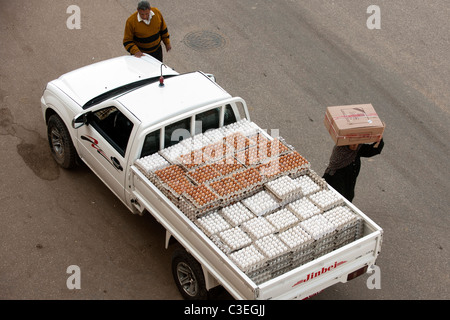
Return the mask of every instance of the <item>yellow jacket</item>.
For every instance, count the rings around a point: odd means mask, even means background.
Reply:
[[[123,44],[126,50],[132,54],[134,54],[139,51],[146,53],[150,53],[155,51],[159,48],[161,40],[163,41],[166,46],[170,44],[168,29],[160,11],[156,8],[152,7],[151,9],[154,13],[154,14],[149,25],[145,24],[143,21],[139,22],[137,17],[138,13],[137,11],[128,18],[126,22],[124,34]]]

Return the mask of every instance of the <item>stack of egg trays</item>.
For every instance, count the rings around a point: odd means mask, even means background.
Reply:
[[[245,206],[257,216],[263,216],[272,212],[276,210],[280,207],[280,204],[275,197],[269,192],[265,190],[262,190],[249,197],[247,197],[241,201]],[[268,205],[263,208],[258,208],[254,205],[258,203],[264,203]]]
[[[351,215],[349,220],[345,221],[340,224],[336,224],[336,234],[334,242],[335,242],[335,249],[339,248],[358,239],[362,236],[364,230],[364,226],[363,219],[352,210],[352,209],[345,205],[341,206],[346,208],[349,215]],[[338,208],[334,208],[324,213],[324,216],[333,222],[332,216],[330,219],[330,215],[333,215],[333,211]]]
[[[250,245],[239,250],[232,252],[228,256],[235,264],[241,271],[248,275],[250,275],[255,272],[260,274],[267,270],[266,263],[266,259],[264,255],[258,250],[254,244],[250,244]]]
[[[255,241],[266,236],[276,232],[276,229],[265,217],[261,216],[257,216],[245,222],[241,225],[241,227],[251,238],[251,239]]]
[[[291,174],[290,177],[297,181],[301,186],[302,192],[304,196],[308,196],[321,190],[328,189],[327,185],[325,180],[319,177],[314,171],[310,170],[306,170],[297,174]]]
[[[263,190],[263,186],[265,181],[262,176],[261,176],[259,181],[255,182],[255,183],[244,186],[240,189],[235,192],[222,196],[221,197],[222,206],[226,206],[229,204],[246,199],[246,198],[250,197]],[[256,169],[252,168],[243,168],[233,172],[226,176],[222,177],[222,179],[231,179],[235,181],[240,185],[239,181],[235,177],[239,175],[244,175],[244,178],[248,174],[252,174],[252,173],[248,171],[253,171],[253,174],[257,174],[259,175],[259,173]],[[210,185],[221,179],[217,179],[209,182],[210,188],[212,188]]]
[[[286,244],[290,251],[290,258],[292,262],[292,268],[295,268],[308,262],[313,260],[315,247],[314,243],[314,239],[304,230],[298,225],[297,225],[280,233],[279,234],[280,239]],[[294,238],[294,241],[291,239]]]
[[[286,208],[282,208],[267,215],[264,217],[276,228],[276,232],[282,232],[292,227],[298,223],[300,221],[296,215]]]
[[[210,238],[214,235],[216,235],[223,231],[231,228],[231,225],[221,216],[217,210],[213,210],[201,216],[196,218],[194,222],[204,233],[206,235]]]
[[[231,228],[222,231],[216,236],[219,238],[214,240],[222,245],[218,246],[225,254],[230,254],[247,246],[252,244],[253,240],[238,226]]]
[[[324,189],[319,191],[308,196],[311,201],[324,212],[329,210],[337,206],[340,206],[344,201],[342,195],[336,193],[331,190],[327,189]],[[321,203],[319,199],[322,195],[330,196],[331,197],[333,201],[331,202],[325,203]]]
[[[239,226],[243,223],[255,217],[255,215],[246,207],[240,202],[235,202],[237,203],[229,204],[229,205],[222,208],[220,212],[225,219],[230,225],[234,227]]]
[[[270,234],[255,241],[254,243],[261,253],[263,253],[266,258],[266,266],[272,275],[276,272],[280,270],[286,270],[286,268],[290,268],[292,264],[291,252],[286,244],[281,240],[277,234]]]
[[[313,216],[322,212],[320,208],[318,208],[308,197],[304,197],[289,203],[286,207],[289,210],[296,215],[299,219],[301,221],[308,219]]]
[[[294,180],[287,175],[283,175],[283,176],[265,183],[265,188],[274,194],[279,201],[281,207],[300,198],[303,196],[302,190],[299,184]],[[279,186],[283,184],[288,185],[292,188],[288,193],[283,193]]]
[[[178,206],[183,213],[192,221],[194,221],[198,218],[201,217],[208,212],[220,208],[220,199],[209,202],[202,206],[198,205],[195,201],[189,200],[186,194],[183,194],[178,200]]]

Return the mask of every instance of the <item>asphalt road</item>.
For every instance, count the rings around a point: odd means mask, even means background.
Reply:
[[[233,95],[243,97],[249,105],[253,120],[264,128],[276,130],[312,163],[312,168],[321,174],[326,167],[333,144],[323,125],[325,107],[335,105],[372,103],[387,126],[383,154],[363,161],[354,203],[384,229],[384,243],[378,262],[381,273],[381,289],[367,289],[368,274],[346,284],[338,284],[312,299],[450,299],[450,240],[449,195],[450,185],[449,164],[450,40],[449,29],[450,5],[447,0],[345,1],[318,0],[180,1],[155,0],[151,3],[162,11],[170,30],[173,50],[165,55],[165,62],[180,72],[199,70],[215,74],[220,84]],[[125,54],[122,39],[125,20],[136,9],[135,1],[100,1],[0,0],[0,164],[0,299],[181,299],[170,273],[170,251],[164,250],[164,230],[151,216],[132,216],[99,179],[83,165],[72,171],[60,170],[51,159],[46,139],[46,128],[40,111],[40,97],[47,82],[66,72],[94,62]],[[69,265],[78,265],[81,271],[81,290],[69,290],[66,285]],[[374,4],[380,7],[381,29],[368,29],[366,22],[374,12],[367,13],[368,7]],[[66,9],[75,4],[80,10],[80,29],[69,29],[74,13]],[[217,297],[226,299],[228,294],[222,292]]]

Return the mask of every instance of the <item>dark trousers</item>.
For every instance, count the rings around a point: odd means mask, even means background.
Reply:
[[[163,52],[161,44],[158,49],[155,51],[151,53],[146,53],[148,54],[155,58],[161,62],[163,62]]]

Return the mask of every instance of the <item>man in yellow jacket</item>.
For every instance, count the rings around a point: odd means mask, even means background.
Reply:
[[[168,30],[165,22],[160,11],[156,7],[151,7],[148,1],[140,1],[136,12],[129,17],[126,22],[124,34],[123,44],[126,50],[131,54],[140,57],[145,53],[150,55],[162,62],[163,58],[161,43],[161,41],[164,43],[167,53],[171,48]]]

